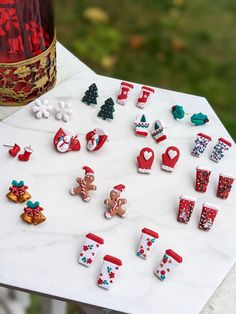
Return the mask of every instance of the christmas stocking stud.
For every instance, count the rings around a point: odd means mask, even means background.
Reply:
[[[158,143],[167,139],[166,130],[165,126],[163,122],[164,121],[159,120],[155,120],[153,123],[152,127],[151,132],[152,137],[154,138],[157,143]]]
[[[166,171],[171,172],[175,171],[174,170],[174,168],[179,158],[180,154],[180,152],[178,148],[174,146],[171,146],[167,148],[166,152],[162,154],[162,163],[161,168]]]
[[[166,280],[174,270],[181,262],[182,264],[182,257],[172,250],[171,249],[167,249],[160,263],[156,269],[154,273],[158,278],[162,281]]]
[[[88,104],[86,105],[94,104],[96,105],[97,103],[98,91],[97,87],[95,83],[91,84],[93,85],[90,85],[88,89],[85,93],[85,94],[82,99],[82,102]]]
[[[57,131],[57,132],[54,137],[54,145],[56,149],[58,152],[65,153],[71,151],[79,151],[81,146],[79,140],[78,135],[68,130],[61,128]]]
[[[99,286],[106,289],[110,289],[110,288],[113,284],[119,270],[122,265],[122,261],[119,259],[115,257],[109,255],[105,255],[103,259],[103,262],[99,277],[98,282],[97,280],[98,286]]]
[[[85,172],[84,178],[77,177],[76,182],[78,183],[78,187],[74,188],[73,187],[70,191],[71,195],[79,195],[82,199],[82,200],[86,202],[90,201],[91,197],[89,192],[92,191],[94,191],[98,188],[93,183],[95,179],[94,172],[92,169],[86,166],[85,166],[82,168]]]
[[[105,102],[104,105],[102,105],[99,112],[97,116],[100,117],[104,120],[109,119],[113,119],[113,112],[115,111],[114,106],[114,102],[112,98],[108,98]]]
[[[157,244],[157,240],[159,237],[158,233],[151,230],[147,228],[143,228],[142,231],[142,232],[136,255],[145,259],[147,258],[154,246],[155,248]]]
[[[143,109],[146,104],[147,104],[150,99],[151,95],[155,92],[154,89],[146,86],[142,86],[141,89],[140,94],[137,101],[136,106],[139,108]]]
[[[7,198],[12,201],[18,203],[22,203],[30,199],[31,197],[31,196],[26,190],[28,189],[28,185],[27,187],[22,180],[18,182],[15,180],[12,181],[12,185],[9,189],[10,192],[6,195]]]
[[[224,153],[232,146],[232,144],[223,138],[219,138],[217,143],[214,147],[212,153],[210,157],[212,161],[219,162],[224,157]]]
[[[145,138],[148,134],[149,125],[150,125],[147,115],[141,113],[136,116],[136,119],[134,123],[135,130],[135,134],[139,136],[144,136]]]
[[[102,244],[103,246],[104,242],[103,238],[100,237],[92,233],[88,233],[86,236],[82,249],[80,253],[79,259],[79,263],[88,267],[91,265],[95,258]]]
[[[227,199],[232,188],[235,178],[235,176],[223,173],[221,173],[219,177],[218,185],[217,190],[217,197],[221,198],[222,199]]]
[[[5,144],[3,146],[10,148],[8,152],[10,156],[15,157],[16,157],[16,156],[20,150],[21,149],[19,145],[15,143],[14,146]]]
[[[196,140],[195,138],[195,143],[193,147],[192,152],[191,154],[196,157],[200,157],[201,154],[203,154],[208,144],[211,140],[211,137],[207,135],[202,133],[198,133],[197,136]]]
[[[128,97],[130,93],[133,89],[134,88],[133,84],[132,84],[125,82],[121,82],[119,93],[117,96],[116,102],[121,105],[125,105]]]
[[[123,207],[123,205],[127,203],[127,200],[123,198],[120,198],[122,192],[124,191],[125,187],[123,184],[120,184],[116,186],[115,185],[112,191],[110,193],[110,199],[106,199],[104,202],[104,203],[108,208],[105,213],[105,218],[109,219],[116,215],[117,215],[122,218],[126,217],[127,216],[127,212]]]
[[[209,183],[209,179],[211,174],[211,169],[206,167],[199,166],[197,167],[196,168],[196,181],[195,190],[198,192],[206,192]]]
[[[137,158],[138,172],[146,174],[150,174],[151,172],[152,165],[154,160],[154,152],[151,148],[145,147],[140,152]]]
[[[21,161],[28,161],[33,151],[34,150],[30,147],[32,146],[29,146],[24,148],[24,153],[18,155],[18,159]]]
[[[108,139],[108,135],[103,130],[99,128],[95,128],[94,130],[87,133],[86,135],[87,147],[88,151],[97,151],[101,149],[104,144],[107,140]]]
[[[209,231],[211,229],[219,209],[219,207],[214,205],[207,202],[204,202],[202,206],[202,211],[198,228],[201,229],[205,231]]]
[[[44,222],[46,219],[46,218],[42,213],[43,209],[44,210],[41,206],[40,208],[40,204],[38,201],[34,202],[29,201],[26,203],[26,207],[24,209],[24,213],[20,216],[22,220],[23,220],[28,223],[31,224],[37,225]]]
[[[180,198],[179,204],[178,215],[177,219],[179,222],[186,223],[186,225],[189,221],[191,217],[196,201],[196,199],[192,197],[184,195],[181,195]]]

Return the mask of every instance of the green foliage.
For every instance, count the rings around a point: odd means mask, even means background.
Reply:
[[[59,40],[81,59],[99,73],[141,83],[198,95],[206,97],[233,136],[236,138],[236,124],[234,120],[236,113],[236,91],[235,87],[236,67],[236,46],[235,42],[236,26],[236,5],[234,0],[219,0],[214,2],[202,0],[165,0],[161,1],[151,0],[115,0],[111,1],[105,0],[56,0],[57,31]]]

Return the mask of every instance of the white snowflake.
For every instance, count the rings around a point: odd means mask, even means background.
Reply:
[[[35,116],[37,119],[41,119],[42,117],[47,118],[49,117],[53,107],[49,104],[47,99],[41,99],[43,100],[37,99],[34,103],[33,107],[32,105],[32,110],[35,115]]]
[[[73,113],[73,110],[71,109],[71,105],[72,104],[61,101],[60,101],[56,107],[55,108],[55,115],[56,119],[61,120],[65,121],[63,122],[68,122],[70,120]]]

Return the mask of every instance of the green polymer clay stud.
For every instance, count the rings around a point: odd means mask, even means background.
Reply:
[[[176,105],[174,106],[173,106],[171,111],[174,118],[175,119],[180,119],[184,118],[185,114],[185,112],[182,106]]]
[[[202,113],[197,113],[199,114],[193,114],[191,117],[191,122],[196,126],[204,125],[205,123],[209,122],[208,116]]]

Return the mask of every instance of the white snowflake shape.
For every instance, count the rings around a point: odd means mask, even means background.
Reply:
[[[61,120],[65,121],[63,122],[68,122],[71,118],[72,114],[74,113],[72,109],[71,110],[71,105],[72,104],[61,101],[60,101],[56,107],[55,108],[55,115],[56,119]]]
[[[49,117],[53,107],[49,104],[47,99],[42,99],[44,100],[37,99],[34,103],[33,107],[32,105],[32,110],[35,115],[35,116],[37,119],[41,119],[42,117],[47,118]]]

